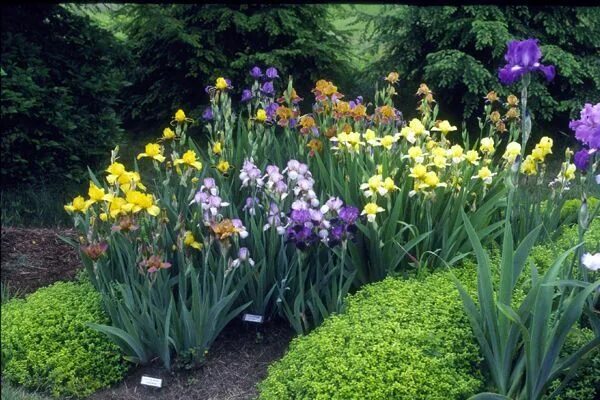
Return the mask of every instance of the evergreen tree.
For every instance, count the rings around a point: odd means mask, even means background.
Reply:
[[[544,63],[556,65],[557,77],[551,84],[534,79],[530,88],[531,109],[536,111],[535,117],[541,120],[560,122],[564,127],[568,118],[576,115],[584,103],[600,99],[600,8],[483,6],[443,7],[392,6],[379,16],[370,18],[380,56],[370,68],[379,75],[395,69],[399,72],[402,80],[410,83],[402,94],[411,96],[418,83],[425,82],[436,92],[436,98],[459,115],[463,112],[468,118],[482,105],[482,97],[490,90],[494,89],[503,94],[518,93],[519,87],[502,88],[496,71],[506,63],[504,58],[508,40],[534,38],[540,41]]]
[[[348,76],[347,71],[345,36],[334,29],[328,18],[329,8],[322,5],[174,5],[144,5],[127,6],[121,11],[128,15],[130,22],[125,28],[136,64],[131,71],[131,85],[126,92],[128,116],[132,129],[149,128],[156,129],[171,117],[177,108],[183,108],[196,118],[202,113],[202,105],[208,104],[208,97],[204,90],[205,85],[212,85],[217,77],[222,76],[231,79],[236,95],[240,94],[245,84],[250,81],[249,70],[255,65],[262,67],[275,66],[285,83],[289,74],[294,76],[294,84],[300,96],[308,96],[310,89],[318,78],[338,79]]]

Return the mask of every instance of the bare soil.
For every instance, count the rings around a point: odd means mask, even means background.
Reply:
[[[25,228],[1,227],[1,242],[0,275],[2,282],[8,284],[12,290],[18,290],[22,294],[30,293],[41,287],[49,285],[59,280],[70,280],[74,278],[81,266],[78,255],[74,248],[60,239],[59,235],[73,238],[76,233],[72,230],[62,230],[38,228],[31,229]]]
[[[257,394],[256,384],[262,380],[266,375],[268,365],[282,356],[293,336],[293,332],[286,323],[280,321],[270,322],[264,325],[250,324],[237,319],[225,328],[212,347],[203,366],[194,370],[180,370],[169,373],[157,362],[149,366],[133,367],[124,381],[114,387],[97,392],[88,398],[92,400],[140,400],[144,399],[185,400],[189,399],[216,400],[243,400],[256,398]],[[8,283],[12,291],[18,290],[20,295],[33,292],[40,287],[46,286],[60,280],[69,280],[74,278],[81,267],[77,252],[72,247],[61,240],[59,235],[75,238],[75,232],[71,230],[37,229],[2,227],[1,240],[1,278],[3,283]],[[163,379],[163,387],[159,389],[140,385],[142,375]]]

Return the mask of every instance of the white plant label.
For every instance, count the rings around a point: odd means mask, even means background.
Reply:
[[[248,322],[259,323],[259,324],[263,323],[263,317],[262,315],[248,314],[244,314],[242,320]]]
[[[147,376],[142,376],[141,380],[141,384],[143,385],[155,387],[160,388],[162,387],[162,379],[154,378]]]

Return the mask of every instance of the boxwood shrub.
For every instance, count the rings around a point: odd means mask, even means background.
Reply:
[[[294,339],[287,353],[281,360],[270,367],[268,377],[259,385],[260,399],[463,399],[484,389],[484,380],[479,371],[481,359],[456,288],[447,272],[438,272],[422,280],[404,280],[389,278],[381,282],[366,286],[348,300],[347,313],[330,318],[310,335]],[[574,379],[560,396],[559,400],[593,400],[600,394],[600,349],[595,349],[588,357]],[[578,240],[577,226],[566,227],[557,242],[534,247],[530,258],[542,272],[546,270],[560,253],[575,245]],[[467,260],[461,268],[452,271],[473,292],[476,287],[476,269],[473,261]],[[569,354],[588,340],[593,333],[588,329],[577,328],[570,333],[564,349]],[[595,218],[585,238],[586,246],[589,250],[600,245],[600,218]],[[515,298],[522,298],[528,280],[523,276],[524,287],[518,289]],[[492,255],[492,261],[498,263],[498,255],[496,251]]]
[[[48,287],[40,289],[24,299],[13,299],[2,305],[1,331],[2,363],[2,375],[8,382],[24,386],[30,389],[47,391],[56,396],[83,397],[120,380],[127,370],[117,347],[111,343],[101,334],[87,327],[87,322],[107,323],[108,319],[102,310],[100,296],[88,282],[60,282]]]
[[[294,339],[286,356],[269,368],[269,375],[259,386],[261,399],[409,399],[447,400],[465,398],[482,388],[482,378],[479,373],[479,354],[457,290],[447,272],[434,274],[422,280],[404,280],[388,278],[381,282],[366,286],[348,299],[347,313],[330,318],[310,335]],[[472,289],[476,286],[472,266],[454,272]]]

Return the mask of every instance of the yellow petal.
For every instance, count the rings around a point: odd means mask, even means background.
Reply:
[[[157,156],[152,157],[156,160],[162,163],[163,162],[165,161],[165,156],[161,155],[155,155]]]
[[[149,157],[147,153],[140,153],[137,157],[138,160],[144,157]]]
[[[154,205],[153,205],[147,209],[148,214],[149,214],[153,216],[157,216],[160,212],[160,208],[158,206]]]

